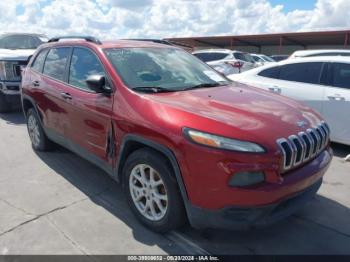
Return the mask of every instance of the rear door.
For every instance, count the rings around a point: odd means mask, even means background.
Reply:
[[[95,162],[101,166],[100,160],[108,161],[107,151],[109,135],[112,132],[111,119],[113,104],[113,95],[108,95],[97,93],[87,87],[86,81],[89,76],[97,74],[106,76],[108,78],[105,70],[97,55],[90,49],[83,47],[75,47],[73,50],[69,70],[68,82],[69,86],[69,94],[71,98],[69,105],[70,123],[70,128],[68,132],[68,138],[72,141],[76,151],[91,160]]]
[[[350,145],[350,64],[344,63],[330,63],[328,73],[329,71],[329,81],[328,79],[330,85],[325,88],[323,114],[327,122],[330,126],[331,130],[331,139],[334,141]]]
[[[36,59],[46,59],[42,68],[40,67],[40,63],[38,63],[38,67],[35,67],[36,61],[34,63],[32,69],[33,73],[31,77],[31,81],[33,96],[37,104],[37,106],[43,117],[44,126],[49,135],[58,135],[59,137],[63,137],[69,127],[69,122],[67,108],[67,104],[69,101],[63,96],[67,91],[67,85],[65,81],[69,56],[71,51],[71,47],[59,47],[50,49],[46,55],[47,51],[43,51]]]

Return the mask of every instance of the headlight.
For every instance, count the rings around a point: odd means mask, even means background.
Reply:
[[[5,80],[6,78],[6,67],[4,66],[6,66],[5,62],[6,63],[5,61],[0,61],[0,80]]]
[[[250,142],[233,139],[219,136],[202,132],[186,128],[185,127],[184,132],[186,137],[191,141],[198,144],[215,148],[228,150],[235,151],[243,152],[262,153],[266,150],[261,146],[257,144]]]

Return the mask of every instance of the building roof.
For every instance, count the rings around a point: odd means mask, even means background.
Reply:
[[[305,47],[309,45],[342,45],[347,46],[349,41],[350,30],[344,30],[340,31],[329,31],[307,32],[281,33],[267,34],[243,35],[212,36],[187,37],[165,38],[170,42],[193,47],[200,47],[211,46],[221,48],[239,46],[253,46],[259,48],[263,46],[280,45],[286,46],[287,45],[296,45]]]

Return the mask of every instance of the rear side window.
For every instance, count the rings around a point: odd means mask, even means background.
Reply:
[[[229,54],[225,53],[219,53],[212,52],[208,53],[198,53],[193,55],[195,56],[204,62],[207,62],[219,60],[223,59],[229,56]]]
[[[47,56],[45,61],[43,73],[49,76],[58,80],[64,81],[65,79],[65,71],[67,63],[70,53],[70,48],[66,47],[62,47],[64,48],[54,48],[50,50]]]
[[[307,83],[315,84],[319,84],[320,79],[320,75],[323,63],[317,62],[311,62],[309,63],[298,63],[285,65],[281,66],[280,70],[279,79],[283,80],[300,82]]]
[[[277,78],[275,79],[279,78],[280,67],[278,66],[276,67],[269,68],[264,70],[257,74],[259,75],[259,76],[271,78]]]
[[[350,64],[338,63],[333,63],[333,67],[332,82],[334,87],[337,87],[350,89]]]
[[[43,67],[47,53],[47,50],[44,50],[40,52],[36,57],[32,65],[32,69],[39,72],[42,72],[43,68]]]
[[[99,60],[90,50],[83,48],[74,48],[71,61],[69,76],[69,84],[86,90],[90,90],[86,83],[87,78],[92,75],[101,75],[105,76],[104,69]]]

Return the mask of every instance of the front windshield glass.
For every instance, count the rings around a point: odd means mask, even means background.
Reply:
[[[105,52],[110,61],[126,85],[131,88],[147,87],[160,88],[171,91],[176,91],[188,89],[195,87],[208,87],[222,85],[230,82],[203,62],[201,62],[192,55],[182,50],[173,48],[116,48],[114,49],[106,49]]]
[[[10,35],[5,36],[0,36],[0,48],[5,49],[35,49],[44,42],[44,38],[40,38],[35,36],[25,35]]]

